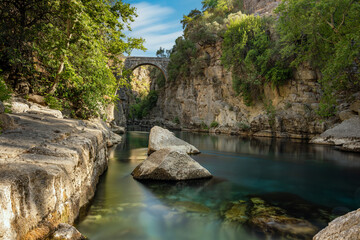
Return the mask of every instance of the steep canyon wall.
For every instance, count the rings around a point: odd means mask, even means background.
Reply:
[[[221,55],[221,43],[200,49],[201,53],[208,55],[210,60],[203,70],[203,74],[197,77],[184,79],[174,82],[168,82],[164,88],[160,90],[158,105],[150,117],[153,121],[161,122],[172,127],[176,123],[175,119],[179,119],[181,128],[204,130],[214,122],[218,123],[218,127],[212,131],[231,133],[248,133],[257,136],[271,136],[301,138],[311,137],[326,130],[328,123],[320,120],[314,111],[318,108],[321,92],[321,88],[317,82],[318,78],[317,72],[308,66],[303,66],[294,73],[294,78],[289,80],[285,85],[273,89],[271,85],[264,85],[264,102],[257,102],[252,106],[246,106],[241,97],[236,94],[232,87],[232,74],[222,66],[220,59]]]

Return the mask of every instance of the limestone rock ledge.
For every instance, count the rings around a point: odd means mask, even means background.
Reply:
[[[309,143],[323,144],[334,145],[338,147],[342,150],[347,151],[360,152],[360,117],[356,116],[344,121],[340,124],[326,131],[319,136],[313,138]]]
[[[99,176],[106,170],[108,163],[108,149],[109,141],[120,141],[119,137],[114,137],[105,124],[99,120],[85,121],[66,119],[61,119],[44,114],[38,114],[23,113],[10,115],[17,125],[17,129],[4,131],[0,136],[0,211],[0,239],[8,240],[29,239],[43,239],[49,236],[61,222],[72,224],[79,213],[80,208],[89,202],[94,195]]]

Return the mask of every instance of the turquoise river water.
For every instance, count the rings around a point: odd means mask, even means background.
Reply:
[[[213,174],[213,179],[187,182],[150,182],[144,183],[134,180],[130,174],[139,163],[146,158],[148,141],[148,132],[132,131],[124,135],[125,141],[112,152],[108,170],[101,179],[94,199],[88,210],[80,216],[77,228],[91,240],[118,239],[131,240],[135,239],[148,240],[188,240],[259,239],[309,239],[335,217],[360,207],[360,154],[340,152],[329,146],[322,146],[277,139],[246,139],[232,136],[200,134],[179,132],[176,135],[199,148],[202,153],[192,157]]]

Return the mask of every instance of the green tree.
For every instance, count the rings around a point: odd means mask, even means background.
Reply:
[[[121,1],[103,0],[81,0],[23,1],[7,0],[6,4],[7,10],[15,16],[15,20],[11,23],[4,21],[1,25],[6,31],[1,34],[0,49],[4,48],[13,53],[0,56],[7,67],[4,71],[9,75],[15,75],[16,79],[19,75],[28,76],[33,92],[52,95],[65,100],[64,103],[76,110],[77,117],[87,117],[96,115],[101,106],[114,99],[115,92],[120,83],[113,75],[120,75],[121,56],[124,52],[129,53],[135,48],[144,49],[142,45],[143,39],[127,38],[123,33],[135,16],[135,9],[128,4]],[[11,37],[11,32],[18,30],[21,44],[13,45],[6,43],[7,39]],[[1,7],[0,14],[6,16],[6,10]],[[26,22],[31,27],[22,24],[24,16]],[[20,68],[23,62],[27,69]],[[26,7],[20,7],[22,1]],[[5,56],[16,56],[11,58]]]
[[[164,58],[169,58],[170,56],[171,50],[167,50],[164,48],[160,47],[160,48],[161,49],[157,50],[156,55],[157,57]]]
[[[181,20],[182,26],[183,24],[184,33],[186,33],[187,26],[188,27],[192,28],[192,23],[193,21],[198,19],[202,16],[202,12],[196,9],[193,10],[192,9],[188,15],[183,15],[183,19]]]
[[[196,55],[196,50],[195,45],[192,41],[184,39],[183,37],[178,37],[180,38],[176,39],[176,43],[172,50],[168,67],[169,80],[175,80],[180,75],[185,77],[190,75],[190,67],[191,59],[195,57]]]
[[[204,0],[200,3],[202,3],[203,7],[204,10],[213,9],[217,7],[219,1],[217,0]]]
[[[278,26],[283,47],[282,53],[286,57],[292,60],[292,65],[297,66],[304,62],[308,62],[321,71],[322,75],[321,83],[324,89],[325,94],[322,100],[321,115],[325,116],[329,116],[334,109],[333,107],[335,98],[334,95],[337,91],[347,89],[360,90],[360,77],[359,73],[360,65],[360,2],[353,0],[324,0],[320,1],[312,0],[284,0],[279,6],[277,10],[280,15]]]
[[[42,35],[42,26],[47,23],[55,11],[54,7],[50,1],[38,0],[24,0],[20,1],[14,0],[5,0],[0,2],[0,64],[3,71],[2,75],[6,77],[6,81],[11,84],[13,88],[17,85],[18,81],[25,76],[31,75],[35,72],[34,67],[35,62],[34,55],[34,41]]]

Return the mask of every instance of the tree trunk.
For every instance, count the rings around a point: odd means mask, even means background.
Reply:
[[[56,92],[60,79],[60,74],[63,72],[64,68],[66,53],[61,59],[61,61],[53,84],[48,93],[52,95]],[[70,45],[70,42],[72,35],[70,32],[71,28],[71,24],[70,15],[67,20],[66,33],[67,38],[66,49],[68,49]],[[67,0],[68,4],[70,4],[70,0]]]

